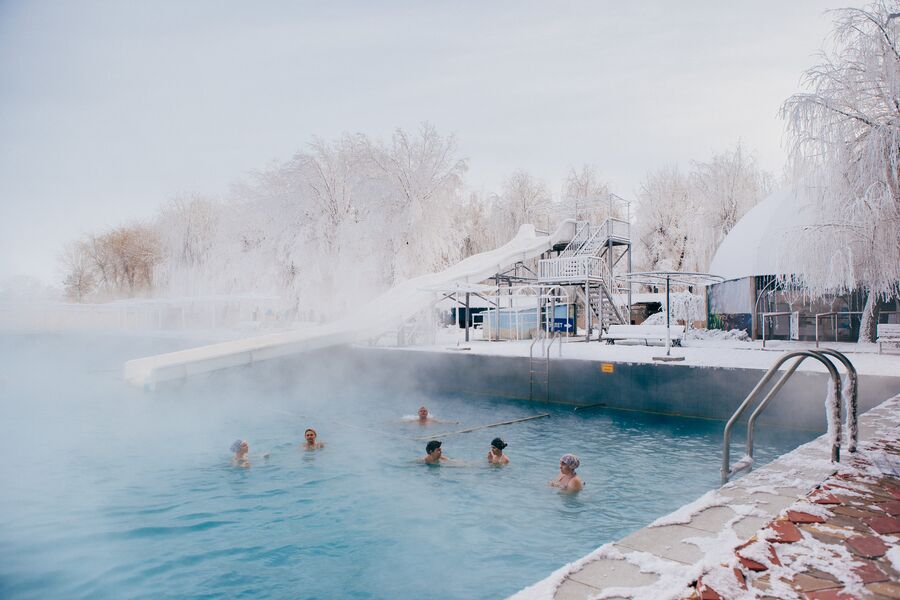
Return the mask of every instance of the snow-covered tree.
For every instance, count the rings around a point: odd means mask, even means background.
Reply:
[[[714,155],[709,161],[691,161],[691,171],[684,175],[675,167],[667,167],[648,174],[638,195],[636,228],[638,243],[635,250],[639,268],[646,270],[665,270],[705,272],[723,239],[740,219],[748,211],[771,192],[773,177],[759,168],[754,158],[743,150],[739,142],[733,150]]]
[[[164,286],[172,293],[190,295],[204,292],[205,275],[210,275],[210,262],[216,246],[219,221],[221,217],[221,207],[212,200],[198,195],[178,196],[162,208],[156,220],[155,228],[161,245],[162,260],[156,267],[156,280],[158,285]]]
[[[772,192],[772,176],[759,168],[754,157],[743,149],[739,142],[733,150],[714,155],[711,160],[704,162],[695,161],[690,176],[691,193],[696,196],[696,202],[700,209],[695,225],[694,242],[697,246],[698,263],[705,271],[724,238],[741,218],[755,205]]]
[[[696,219],[696,211],[688,180],[674,165],[649,173],[641,185],[637,200],[636,248],[637,262],[640,270],[655,271],[695,271],[699,269],[691,240],[693,236],[692,228]]]
[[[538,227],[551,227],[550,216],[553,211],[552,197],[545,183],[538,180],[524,170],[517,170],[503,181],[501,194],[493,198],[490,219],[495,244],[506,242],[516,234],[520,225],[528,223],[534,224]]]
[[[873,340],[875,300],[900,294],[900,48],[900,6],[895,1],[880,0],[862,9],[848,8],[837,11],[830,49],[822,54],[821,62],[805,72],[802,84],[807,91],[790,96],[781,109],[786,120],[796,177],[817,200],[818,222],[791,234],[790,247],[802,262],[801,281],[814,293],[840,292],[862,286],[868,294],[859,340]]]
[[[574,218],[578,220],[591,220],[599,222],[610,216],[623,218],[620,204],[614,204],[611,211],[608,200],[610,191],[607,183],[602,180],[597,169],[589,165],[584,165],[579,169],[572,168],[565,181],[563,195],[560,202],[560,217],[565,218]]]
[[[370,158],[384,176],[389,189],[386,206],[382,209],[389,218],[383,225],[389,233],[389,244],[393,251],[390,277],[391,283],[446,266],[451,261],[458,259],[460,235],[449,227],[460,199],[464,175],[467,170],[466,161],[456,156],[456,143],[453,136],[441,136],[432,125],[424,123],[415,136],[401,129],[396,130],[389,145],[366,140]]]

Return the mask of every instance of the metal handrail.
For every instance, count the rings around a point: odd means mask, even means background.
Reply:
[[[842,353],[836,350],[828,348],[817,350],[820,354],[832,356],[836,358],[843,364],[847,371],[848,375],[848,388],[844,388],[844,394],[850,397],[843,397],[848,440],[848,449],[850,453],[855,453],[857,449],[858,433],[857,415],[858,409],[858,372],[848,358]],[[849,394],[846,393],[849,387]]]
[[[816,313],[815,318],[815,332],[816,348],[819,348],[819,325],[820,319],[827,316],[831,316],[835,317],[834,320],[835,337],[834,341],[837,342],[837,317],[841,315],[845,315],[849,316],[855,314],[862,314],[862,311],[830,311],[832,312]]]
[[[809,350],[817,354],[832,356],[842,363],[848,374],[848,386],[843,390],[848,397],[843,398],[844,403],[848,442],[848,450],[852,453],[856,451],[858,431],[857,424],[857,418],[858,374],[854,366],[844,354],[832,349]],[[757,417],[792,374],[807,357],[799,358],[781,378],[753,412],[748,420],[747,453],[751,458],[753,455],[753,435],[755,428],[755,422]],[[849,394],[846,393],[849,388]]]
[[[805,358],[814,358],[823,363],[832,378],[838,400],[832,408],[831,421],[836,429],[832,446],[831,458],[832,462],[840,462],[841,426],[840,418],[842,394],[840,375],[832,362],[820,351],[809,350],[791,352],[781,357],[768,371],[748,395],[726,424],[724,432],[721,476],[723,486],[733,474],[752,465],[752,434],[750,428],[752,424],[748,421],[748,455],[751,461],[747,462],[740,461],[732,470],[730,466],[730,439],[733,426],[766,384],[770,381],[781,366],[791,358],[799,358],[795,362],[770,391],[751,416],[753,420],[781,388]],[[848,408],[848,421],[851,411],[854,428],[856,420],[855,405]],[[850,443],[855,451],[855,440]],[[843,362],[846,358],[837,357]]]
[[[761,313],[762,318],[762,348],[765,348],[766,338],[766,317],[788,316],[794,313],[790,311],[779,311],[777,312],[765,312]]]

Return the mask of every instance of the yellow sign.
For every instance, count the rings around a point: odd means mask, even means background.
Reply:
[[[614,364],[610,363],[601,363],[600,370],[604,373],[613,373],[614,371]]]

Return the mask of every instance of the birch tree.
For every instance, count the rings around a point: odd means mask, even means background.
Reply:
[[[897,46],[900,35],[900,4],[881,0],[861,9],[848,8],[835,11],[835,23],[830,42],[832,47],[821,55],[821,62],[805,72],[802,81],[805,91],[793,95],[784,103],[781,113],[786,121],[793,167],[797,178],[817,200],[818,222],[793,233],[790,245],[802,262],[800,280],[814,293],[822,294],[846,291],[861,286],[868,293],[859,341],[874,341],[875,307],[877,299],[896,297],[900,291],[900,53]]]

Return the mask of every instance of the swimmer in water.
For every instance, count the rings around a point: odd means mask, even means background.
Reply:
[[[315,429],[311,428],[307,428],[305,431],[305,443],[301,446],[307,450],[314,450],[324,448],[324,442],[317,442],[317,433]]]
[[[247,441],[239,439],[234,441],[230,448],[234,455],[231,460],[232,465],[245,468],[250,466],[250,462],[247,455],[249,451],[249,446]]]
[[[441,461],[448,461],[449,459],[443,456],[441,446],[443,442],[436,440],[432,440],[427,443],[426,448],[426,455],[421,460],[427,464],[440,464]]]
[[[559,465],[560,474],[557,478],[549,482],[549,486],[558,488],[562,491],[567,492],[577,492],[581,490],[583,486],[583,482],[576,473],[576,469],[580,466],[580,461],[574,454],[565,454],[560,459],[560,467]]]
[[[487,455],[487,459],[489,463],[497,465],[504,465],[509,463],[509,458],[504,454],[503,449],[509,445],[500,438],[496,438],[492,440],[490,449]]]
[[[426,406],[422,406],[417,410],[418,417],[415,421],[421,425],[424,425],[438,423],[444,423],[455,424],[459,421],[454,421],[442,420],[431,417],[428,410]]]

